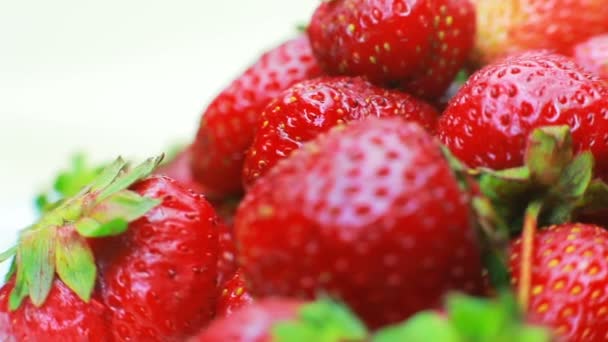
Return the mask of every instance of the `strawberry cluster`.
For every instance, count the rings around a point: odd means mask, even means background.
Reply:
[[[21,232],[16,245],[0,257],[13,262],[0,293],[0,340],[17,341],[311,341],[600,341],[608,339],[608,159],[608,7],[601,1],[523,0],[331,0],[320,3],[304,34],[271,50],[222,91],[204,111],[195,140],[162,163],[155,157],[135,167],[121,159],[92,169],[80,158],[55,183],[55,192],[38,197],[40,219]]]

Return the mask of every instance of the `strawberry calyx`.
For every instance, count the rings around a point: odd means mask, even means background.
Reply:
[[[594,158],[589,150],[576,155],[573,151],[572,137],[568,126],[547,126],[533,131],[528,140],[524,158],[525,162],[524,166],[500,171],[482,169],[471,171],[479,180],[481,192],[488,198],[499,216],[507,225],[512,235],[521,232],[526,211],[531,203],[536,202],[541,203],[538,219],[538,226],[547,226],[571,221],[576,214],[590,210],[608,208],[608,186],[599,179],[593,179]]]
[[[328,298],[323,298],[314,302],[306,304],[300,307],[297,317],[293,320],[283,321],[279,322],[272,327],[271,333],[274,341],[280,342],[295,341],[349,341],[347,342],[367,341],[369,334],[367,329],[363,323],[345,306]]]
[[[86,302],[90,300],[95,284],[97,270],[92,251],[87,241],[88,238],[99,238],[119,235],[127,229],[128,223],[138,219],[161,202],[157,199],[147,198],[127,189],[134,183],[149,176],[163,159],[163,155],[147,160],[133,168],[120,157],[106,167],[83,189],[76,195],[62,200],[45,212],[36,223],[20,232],[17,245],[0,255],[0,262],[13,258],[12,265],[7,277],[15,277],[15,284],[9,298],[9,310],[16,310],[27,297],[38,307],[43,305],[50,291],[56,274],[79,298]]]
[[[402,323],[385,328],[377,332],[371,342],[406,341],[422,341],[453,342],[476,341],[506,341],[547,342],[552,340],[550,330],[543,327],[530,325],[525,322],[524,317],[511,293],[504,292],[495,299],[485,299],[470,297],[460,294],[453,294],[447,297],[445,313],[430,311],[421,312]]]

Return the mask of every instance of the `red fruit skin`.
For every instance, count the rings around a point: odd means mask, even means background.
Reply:
[[[87,341],[112,341],[108,310],[95,293],[90,302],[86,303],[79,298],[59,280],[55,279],[51,291],[43,306],[39,308],[35,307],[28,299],[13,313],[8,310],[8,301],[14,284],[13,280],[6,284],[0,290],[0,341],[64,341],[68,342]]]
[[[466,59],[473,45],[475,29],[474,11],[471,3],[467,0],[433,0],[429,1],[415,0],[337,0],[322,2],[313,15],[308,31],[314,53],[323,69],[330,74],[357,76],[365,76],[375,83],[387,86],[398,86],[416,95],[431,98],[439,96],[444,92]]]
[[[253,298],[247,289],[241,270],[238,270],[223,284],[217,304],[216,317],[226,317],[231,315],[240,308],[249,305],[253,302]]]
[[[233,276],[236,271],[238,266],[236,245],[234,240],[233,225],[221,224],[218,228],[218,246],[219,250],[218,257],[218,285],[222,284]]]
[[[192,335],[203,325],[210,321],[214,315],[217,292],[218,232],[219,220],[210,204],[200,195],[188,190],[170,178],[162,177],[153,177],[136,184],[130,189],[143,196],[160,199],[162,203],[150,211],[142,218],[130,224],[126,233],[94,245],[96,258],[99,267],[101,288],[104,301],[112,312],[112,326],[115,340],[178,341]]]
[[[407,94],[380,88],[360,78],[340,77],[324,77],[298,83],[284,92],[267,106],[262,115],[253,143],[248,151],[243,170],[243,181],[246,187],[250,186],[254,181],[268,172],[278,161],[287,157],[306,142],[335,126],[370,117],[385,117],[396,116],[419,123],[431,132],[435,130],[438,113],[429,105]]]
[[[373,328],[402,320],[420,310],[439,306],[443,293],[453,289],[477,294],[482,286],[480,259],[469,216],[468,196],[460,191],[458,184],[440,150],[439,144],[419,125],[392,118],[360,121],[319,137],[279,164],[253,185],[238,210],[235,225],[235,231],[241,266],[254,297],[281,296],[312,298],[319,293],[326,293],[344,301]]]
[[[605,341],[608,337],[608,232],[602,227],[583,224],[564,224],[559,226],[553,226],[536,234],[533,246],[531,295],[529,309],[529,317],[532,322],[546,325],[552,327],[560,338],[566,341]],[[521,261],[521,239],[512,242],[510,253],[510,266],[512,273],[514,286],[518,286]]]
[[[608,7],[605,0],[500,0],[474,0],[477,13],[477,31],[476,53],[477,57],[481,62],[490,63],[507,55],[535,49],[547,49],[563,54],[570,54],[572,46],[593,36],[608,32]]]
[[[222,196],[242,192],[242,187],[240,179],[245,152],[251,143],[259,115],[268,102],[285,89],[297,82],[315,77],[321,74],[313,55],[307,37],[301,36],[283,44],[261,56],[259,60],[234,81],[214,99],[205,111],[193,147],[192,168],[196,179],[207,188],[210,196]]]
[[[197,336],[190,341],[193,342],[271,342],[271,330],[273,325],[279,322],[296,318],[298,313],[298,308],[303,304],[297,300],[277,299],[266,299],[244,307],[227,317],[217,319],[213,322]]]
[[[575,151],[590,150],[596,159],[599,176],[608,177],[608,88],[596,77],[591,75],[567,57],[543,52],[531,52],[509,58],[485,67],[473,75],[450,102],[438,124],[438,136],[454,155],[471,167],[487,167],[498,170],[522,165],[526,141],[529,134],[536,128],[549,125],[570,125],[572,132]]]
[[[578,44],[573,49],[573,57],[578,64],[595,73],[605,80],[608,80],[608,34],[605,34],[593,37],[588,40]]]

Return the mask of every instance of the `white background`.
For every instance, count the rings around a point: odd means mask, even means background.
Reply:
[[[201,111],[219,90],[248,65],[264,50],[295,34],[297,24],[307,22],[319,0],[226,0],[222,1],[200,0],[169,1],[143,0],[36,0],[0,0],[0,249],[4,249],[14,240],[15,232],[32,221],[32,195],[49,183],[56,171],[67,165],[70,155],[77,151],[84,151],[95,160],[106,160],[120,154],[127,156],[143,157],[159,153],[172,142],[189,140],[195,132]]]

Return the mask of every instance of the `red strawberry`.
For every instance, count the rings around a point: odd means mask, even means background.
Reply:
[[[416,95],[432,98],[442,95],[466,60],[474,42],[475,23],[473,7],[469,0],[433,0],[429,1],[377,0],[335,0],[321,2],[311,21],[308,32],[314,52],[323,68],[329,73],[356,76],[366,76],[375,83],[392,86],[398,86]]]
[[[371,117],[399,116],[419,123],[430,131],[434,131],[438,114],[432,107],[406,94],[379,88],[360,78],[339,77],[335,78],[327,77],[301,82],[288,89],[270,103],[264,111],[252,145],[247,155],[243,172],[244,184],[249,185],[264,174],[280,160],[288,156],[306,142],[336,125]]]
[[[608,294],[607,290],[608,258],[608,232],[598,226],[568,223],[558,226],[553,226],[537,233],[533,241],[533,252],[531,261],[532,271],[530,294],[529,316],[532,321],[553,327],[558,335],[569,341],[604,341],[608,330]],[[519,275],[521,263],[521,238],[512,243],[510,265],[515,286],[519,286]]]
[[[232,315],[233,312],[242,307],[249,305],[253,302],[253,298],[248,291],[242,275],[242,271],[238,270],[225,282],[223,284],[218,300],[216,312],[217,317],[226,317]]]
[[[192,168],[196,179],[209,190],[208,196],[220,196],[241,192],[241,172],[245,152],[251,143],[259,115],[268,102],[282,91],[297,82],[317,76],[321,73],[312,55],[308,40],[305,35],[285,43],[265,54],[217,97],[209,106],[203,115],[198,133],[193,146]]]
[[[210,342],[255,342],[290,341],[368,341],[368,331],[349,310],[338,304],[328,300],[322,300],[310,303],[301,302],[291,299],[265,299],[241,308],[228,317],[224,317],[215,321],[191,341]]]
[[[588,0],[584,1],[562,0],[474,0],[477,13],[477,31],[476,50],[477,58],[482,62],[488,63],[508,54],[536,49],[549,49],[564,54],[569,54],[573,45],[590,37],[608,31],[608,7],[605,0]]]
[[[485,166],[494,169],[501,169],[522,166],[526,140],[533,128],[550,125],[567,125],[571,127],[575,151],[590,150],[596,158],[600,177],[608,177],[608,88],[597,78],[590,75],[569,59],[563,56],[539,52],[534,52],[511,57],[495,64],[490,65],[475,73],[452,100],[439,121],[438,135],[456,156],[471,167]]]
[[[608,80],[608,34],[596,36],[575,46],[573,50],[573,56],[577,63],[597,74],[603,79]]]
[[[39,221],[21,233],[18,245],[12,250],[15,255],[13,270],[15,285],[10,294],[10,309],[15,310],[28,298],[34,306],[43,310],[47,302],[53,306],[74,306],[75,297],[94,306],[97,300],[91,298],[94,288],[99,288],[99,300],[109,309],[109,329],[115,341],[130,340],[152,340],[167,341],[180,340],[196,332],[200,326],[208,322],[214,314],[217,291],[217,218],[213,209],[203,198],[168,178],[155,176],[138,182],[150,174],[161,159],[151,159],[132,169],[120,158],[105,169],[77,196],[65,199],[42,216]],[[74,294],[70,296],[64,295],[66,302],[62,304],[60,298],[52,302],[50,295],[56,274]],[[26,310],[36,313],[36,309],[25,306]]]
[[[0,291],[0,341],[48,341],[52,340],[71,341],[112,341],[111,330],[108,321],[109,312],[105,305],[96,297],[86,304],[79,298],[59,280],[55,280],[44,306],[37,308],[28,300],[20,308],[13,312],[9,312],[9,296],[14,287],[14,282],[4,285]]]
[[[234,240],[233,227],[230,225],[224,224],[220,224],[218,228],[218,247],[219,251],[218,256],[218,284],[220,285],[233,276],[236,271],[238,266],[237,259],[237,253]]]
[[[291,157],[283,161],[253,185],[238,210],[235,225],[235,232],[243,270],[253,296],[292,296],[311,298],[320,293],[327,293],[343,300],[374,327],[401,320],[422,309],[434,307],[448,289],[459,289],[476,293],[482,286],[480,259],[469,215],[468,196],[460,190],[459,185],[441,151],[439,144],[419,125],[392,118],[360,121],[332,131],[305,145]]]

